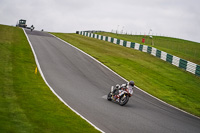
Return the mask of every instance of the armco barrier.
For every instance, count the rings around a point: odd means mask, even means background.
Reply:
[[[189,72],[198,76],[200,76],[200,65],[198,65],[194,63],[180,58],[173,55],[167,53],[163,51],[161,51],[153,47],[152,47],[145,45],[140,44],[119,39],[106,36],[98,35],[99,34],[94,34],[90,32],[79,31],[75,33],[77,33],[84,36],[95,38],[101,40],[102,40],[116,44],[126,47],[133,48],[140,51],[148,53],[159,58],[172,64]]]

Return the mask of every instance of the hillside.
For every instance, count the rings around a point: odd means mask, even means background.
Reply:
[[[200,65],[200,43],[194,42],[189,41],[175,38],[158,36],[153,36],[153,47],[166,52],[173,55],[177,56],[181,58],[195,63]],[[152,39],[147,36],[146,37],[143,35],[133,35],[117,34],[106,32],[100,32],[96,34],[107,36],[108,36],[124,40],[138,43],[147,45],[152,46]],[[145,38],[145,43],[142,43],[142,38]]]

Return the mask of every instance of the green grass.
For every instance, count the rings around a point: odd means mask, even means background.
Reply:
[[[37,76],[35,73],[34,74],[36,66],[33,55],[31,49],[23,32],[22,29],[8,26],[0,25],[0,133],[17,133],[21,132],[36,133],[48,133],[53,132],[57,133],[68,132],[99,132],[73,112],[58,99],[50,90],[46,85],[38,72]]]
[[[100,61],[123,77],[128,80],[134,80],[137,86],[149,93],[168,103],[193,114],[200,116],[200,78],[168,63],[146,53],[129,48],[123,47],[122,46],[103,41],[97,39],[91,38],[76,34],[52,33],[55,35],[77,47],[89,54]]]
[[[181,58],[195,63],[200,65],[200,43],[184,40],[175,38],[158,36],[153,36],[154,47],[158,49],[166,52],[173,55],[177,56]],[[136,42],[141,44],[145,44],[141,42],[143,37],[144,39],[144,35],[132,35],[116,34],[105,32],[101,32],[97,34],[108,36],[124,40],[134,42]],[[149,36],[146,36],[145,39],[146,40],[145,45],[153,46],[152,45],[152,39],[149,38]]]

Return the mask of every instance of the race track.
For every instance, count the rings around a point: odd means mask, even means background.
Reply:
[[[120,132],[135,133],[200,133],[200,119],[192,116],[173,108],[172,107],[157,100],[137,89],[134,90],[134,96],[130,98],[128,104],[122,107],[115,103],[106,100],[105,97],[108,93],[112,85],[125,83],[125,81],[115,74],[110,71],[105,67],[88,56],[69,45],[63,42],[49,34],[44,32],[25,30],[36,54],[42,71],[48,83],[61,98],[70,106],[84,117],[106,133],[122,133]]]

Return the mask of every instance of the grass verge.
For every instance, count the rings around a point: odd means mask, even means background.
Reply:
[[[79,117],[61,102],[50,90],[46,85],[38,72],[37,76],[34,72],[35,72],[36,65],[34,59],[31,49],[23,32],[22,29],[8,26],[0,25],[0,133],[9,132],[16,132],[14,133],[23,132],[43,133],[48,132],[48,133],[53,132],[78,132],[76,133],[85,132],[99,132],[84,120]]]
[[[168,53],[179,57],[195,63],[200,65],[200,43],[184,40],[175,38],[158,36],[153,36],[154,47],[160,50],[164,51]],[[120,39],[128,41],[140,43],[140,44],[144,44],[144,43],[142,43],[142,38],[145,38],[145,44],[146,45],[152,46],[152,39],[149,38],[149,36],[144,37],[144,35],[133,35],[117,34],[105,32],[102,32],[98,33],[98,34],[111,37]]]
[[[137,86],[141,88],[147,92],[153,95],[166,102],[195,115],[200,116],[200,78],[183,70],[172,65],[153,56],[146,53],[129,48],[123,47],[118,45],[103,41],[92,38],[86,37],[81,35],[75,34],[53,33],[53,34],[62,39],[68,42],[89,54],[100,61],[123,77],[128,80],[134,80]]]

